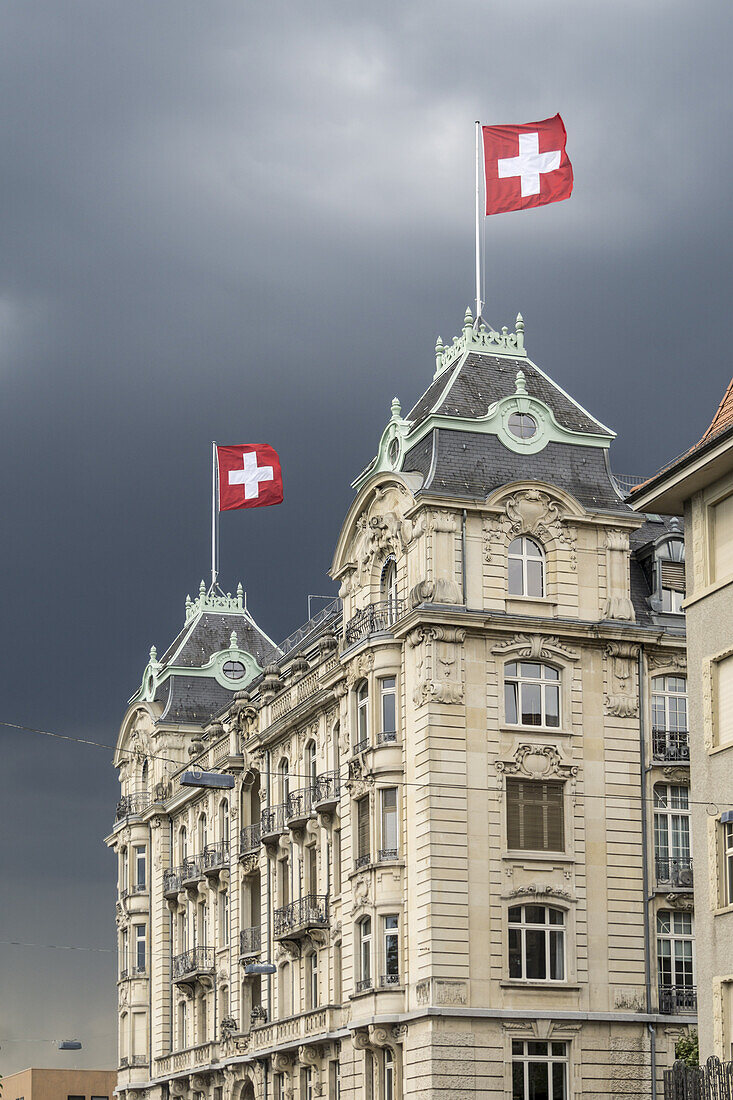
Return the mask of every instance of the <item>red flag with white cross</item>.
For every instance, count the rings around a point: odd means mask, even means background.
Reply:
[[[573,188],[573,170],[566,151],[566,130],[558,113],[552,118],[530,124],[489,126],[482,126],[485,169],[486,207],[487,215],[539,206],[569,198]]]
[[[274,505],[283,502],[283,483],[279,456],[273,448],[266,444],[217,445],[219,511]]]

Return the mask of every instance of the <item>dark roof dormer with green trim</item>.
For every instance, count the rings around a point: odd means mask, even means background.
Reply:
[[[248,611],[241,583],[236,594],[208,593],[202,580],[197,599],[186,598],[184,627],[159,660],[154,645],[139,689],[128,702],[155,702],[161,709],[156,724],[203,725],[230,704],[234,693],[245,688],[258,676],[277,651],[276,645],[258,626]]]
[[[528,358],[524,345],[524,322],[519,314],[514,331],[492,329],[482,323],[476,326],[470,310],[466,311],[461,335],[446,347],[438,338],[433,382],[403,419],[398,399],[392,401],[392,416],[382,436],[377,456],[353,484],[357,489],[374,473],[392,470],[417,477],[421,492],[464,499],[483,499],[501,485],[530,478],[552,483],[572,494],[584,506],[594,510],[630,512],[612,478],[608,462],[608,449],[616,434],[590,414]]]

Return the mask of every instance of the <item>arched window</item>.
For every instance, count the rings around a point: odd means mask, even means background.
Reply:
[[[688,733],[686,680],[685,676],[655,676],[651,682],[652,692],[652,705],[653,753],[654,759],[672,762],[677,761],[689,761],[689,738]]]
[[[141,791],[146,794],[147,792],[149,777],[149,766],[148,761],[146,758],[143,762],[141,770]]]
[[[306,976],[307,1008],[310,1010],[317,1008],[319,1003],[318,990],[318,957],[315,951],[306,956]]]
[[[690,827],[689,788],[682,785],[660,783],[655,785],[653,790],[654,804],[655,867],[657,884],[668,884],[679,887],[692,887],[692,865]]]
[[[380,598],[384,605],[388,625],[392,625],[397,617],[398,606],[397,593],[397,570],[394,558],[389,558],[383,567],[380,582]]]
[[[365,680],[359,684],[356,692],[357,730],[357,735],[355,751],[362,751],[368,746],[369,738],[369,693],[367,681]]]
[[[556,728],[560,726],[560,675],[557,669],[539,662],[524,661],[506,663],[504,672],[505,690],[505,717],[507,723],[513,725],[540,726]]]
[[[185,824],[180,828],[178,837],[179,841],[179,859],[182,864],[185,861],[188,855],[188,849],[187,830]]]
[[[565,913],[561,910],[550,906],[532,905],[510,907],[508,914],[509,933],[508,944],[509,978],[554,981],[565,981]]]
[[[203,854],[208,842],[208,830],[206,813],[202,812],[199,816],[198,821],[198,844],[199,852]]]
[[[229,840],[229,804],[227,799],[223,799],[219,808],[219,838],[222,843],[228,844]]]
[[[315,785],[317,777],[317,763],[316,746],[313,741],[309,741],[306,746],[305,751],[305,769],[307,777],[307,784],[311,787]]]
[[[286,803],[289,797],[289,764],[287,759],[283,758],[280,763],[279,768],[280,790],[280,803]]]
[[[540,597],[545,596],[545,560],[543,548],[532,539],[525,536],[520,536],[511,542],[508,552],[508,595]]]

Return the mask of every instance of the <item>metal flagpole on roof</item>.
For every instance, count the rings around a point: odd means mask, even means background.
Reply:
[[[212,496],[211,539],[211,589],[212,595],[215,588],[218,574],[218,520],[217,495],[217,445],[215,441],[212,441]]]
[[[476,159],[475,182],[476,187],[475,208],[476,223],[475,228],[475,258],[476,280],[476,313],[475,320],[477,325],[481,316],[482,307],[481,290],[481,259],[480,236],[481,200],[481,165],[480,161],[481,143],[481,122],[476,120]]]

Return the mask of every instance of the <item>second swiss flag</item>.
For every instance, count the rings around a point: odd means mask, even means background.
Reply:
[[[281,468],[278,453],[268,444],[244,444],[236,445],[217,446],[219,497],[219,511],[280,504],[283,500],[283,485]]]
[[[537,206],[570,198],[573,186],[573,170],[566,152],[566,130],[559,113],[552,118],[530,124],[482,126],[485,162],[486,208],[487,215]]]

